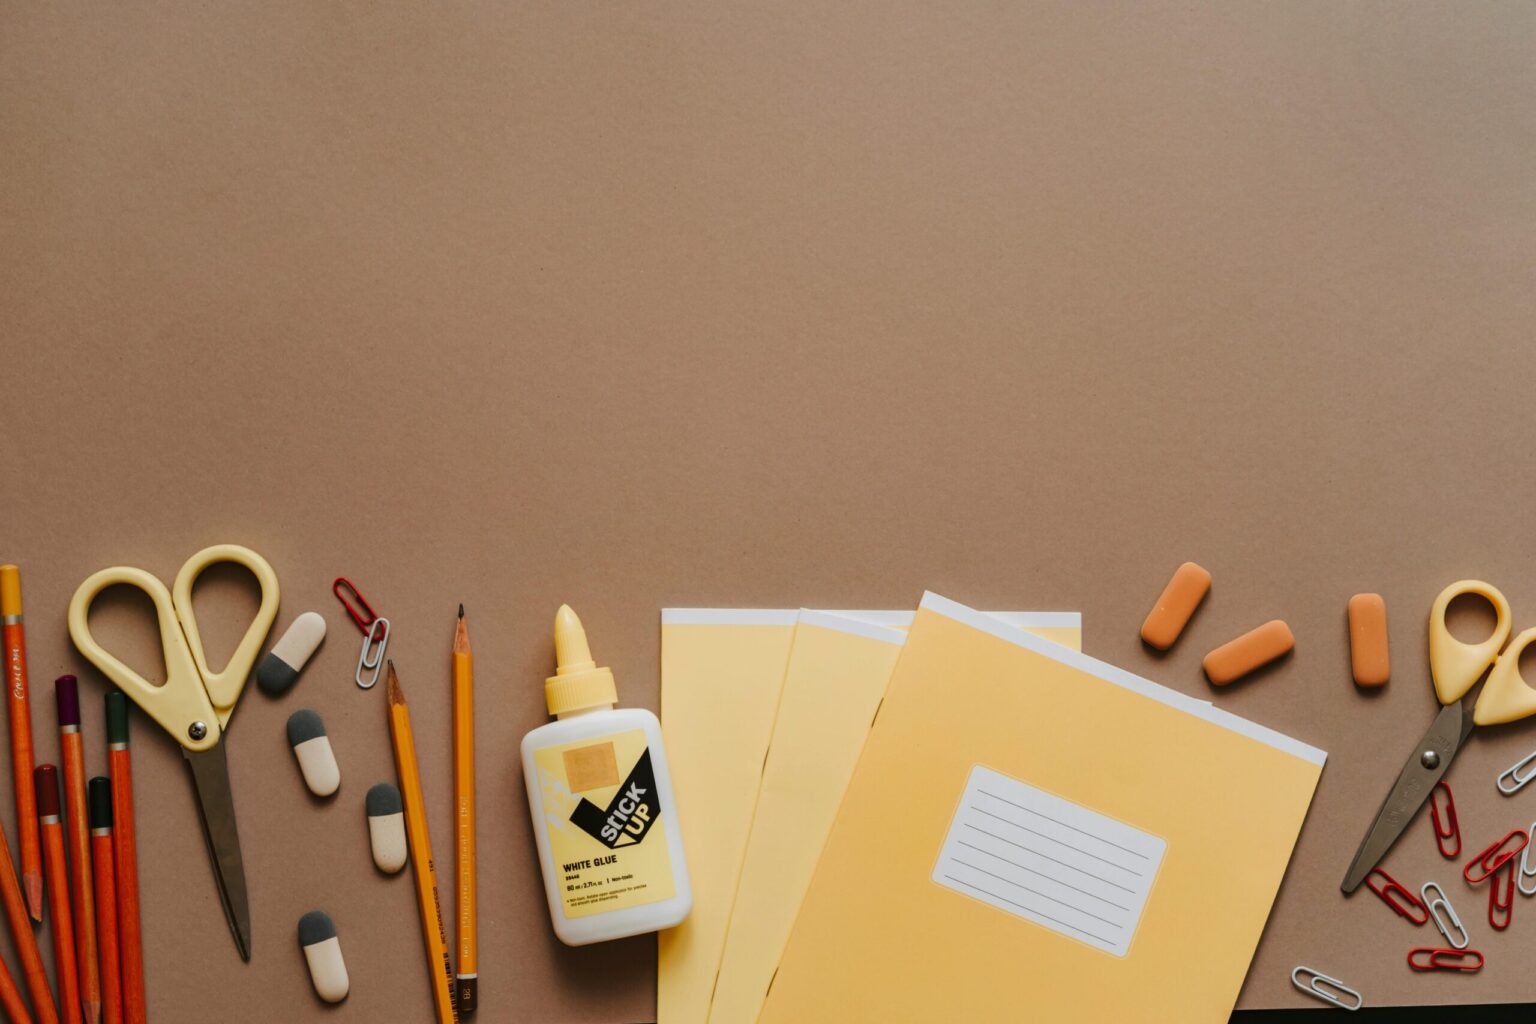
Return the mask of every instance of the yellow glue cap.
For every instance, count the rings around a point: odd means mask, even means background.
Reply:
[[[557,670],[555,675],[545,680],[546,702],[549,713],[556,716],[585,709],[617,703],[616,684],[609,668],[596,666],[591,654],[584,629],[578,617],[568,605],[562,605],[556,615],[554,631]]]

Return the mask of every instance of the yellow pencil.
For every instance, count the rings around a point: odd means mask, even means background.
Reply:
[[[455,803],[458,968],[456,979],[456,1007],[461,1016],[473,1013],[477,1006],[477,969],[474,724],[473,693],[473,660],[462,603],[459,610],[452,650],[453,716]]]
[[[457,1024],[458,1018],[452,994],[453,972],[440,911],[435,871],[432,858],[418,765],[407,706],[391,659],[387,665],[387,692],[390,727],[397,771],[404,807],[408,846],[411,860],[438,1024]]]

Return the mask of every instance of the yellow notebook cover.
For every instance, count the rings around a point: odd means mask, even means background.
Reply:
[[[701,1024],[707,1017],[731,909],[798,615],[795,609],[707,609],[671,608],[661,611],[661,718],[684,835],[695,905],[685,922],[658,935],[657,1024]],[[875,625],[904,629],[914,619],[912,611],[840,611],[836,615]],[[991,613],[1007,624],[1022,622],[1027,613]]]
[[[709,1024],[752,1024],[757,1017],[801,900],[905,638],[913,614],[861,613],[861,617],[802,609],[795,632],[724,945],[710,1007]],[[1077,650],[1082,639],[1078,613],[992,613],[997,620]]]
[[[953,601],[925,595],[836,817],[765,1001],[760,1024],[862,1021],[1171,1021],[1222,1024],[1229,1018],[1322,770],[1324,752],[1122,670],[1002,625]]]
[[[798,615],[797,610],[709,609],[663,609],[661,631],[661,717],[694,895],[694,908],[684,923],[658,934],[657,1024],[698,1024],[705,1019],[756,793]]]

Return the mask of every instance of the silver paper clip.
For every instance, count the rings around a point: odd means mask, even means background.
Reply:
[[[377,683],[385,658],[390,632],[390,622],[386,617],[376,617],[364,638],[355,672],[355,682],[360,688],[370,689]],[[372,672],[365,681],[364,671]]]
[[[1470,938],[1464,926],[1438,883],[1431,881],[1425,883],[1421,888],[1421,897],[1429,912],[1431,919],[1446,941],[1455,949],[1465,949],[1469,946]],[[1459,935],[1459,938],[1450,931],[1453,927]]]
[[[1519,892],[1526,896],[1536,896],[1536,882],[1528,889],[1525,879],[1530,878],[1536,881],[1536,867],[1532,863],[1532,855],[1529,842],[1521,855],[1517,880],[1516,884]],[[1532,823],[1529,834],[1536,839],[1536,823]]]
[[[1496,781],[1496,785],[1499,791],[1505,795],[1512,795],[1536,778],[1536,767],[1532,767],[1536,762],[1536,751],[1522,759],[1499,775]]]
[[[1298,966],[1292,970],[1291,978],[1296,988],[1323,1001],[1351,1012],[1359,1010],[1365,1003],[1361,994],[1338,980],[1309,967]]]

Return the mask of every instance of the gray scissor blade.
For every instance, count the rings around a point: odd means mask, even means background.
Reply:
[[[220,742],[209,750],[197,752],[183,751],[193,776],[209,854],[222,904],[240,956],[245,963],[250,961],[251,931],[248,895],[224,744]]]
[[[1349,867],[1341,886],[1344,893],[1352,893],[1385,855],[1427,800],[1436,783],[1443,777],[1455,755],[1473,727],[1472,720],[1458,700],[1443,708],[1423,738],[1410,755],[1387,798],[1372,824]],[[1434,767],[1426,766],[1424,754],[1431,751],[1436,755]]]

